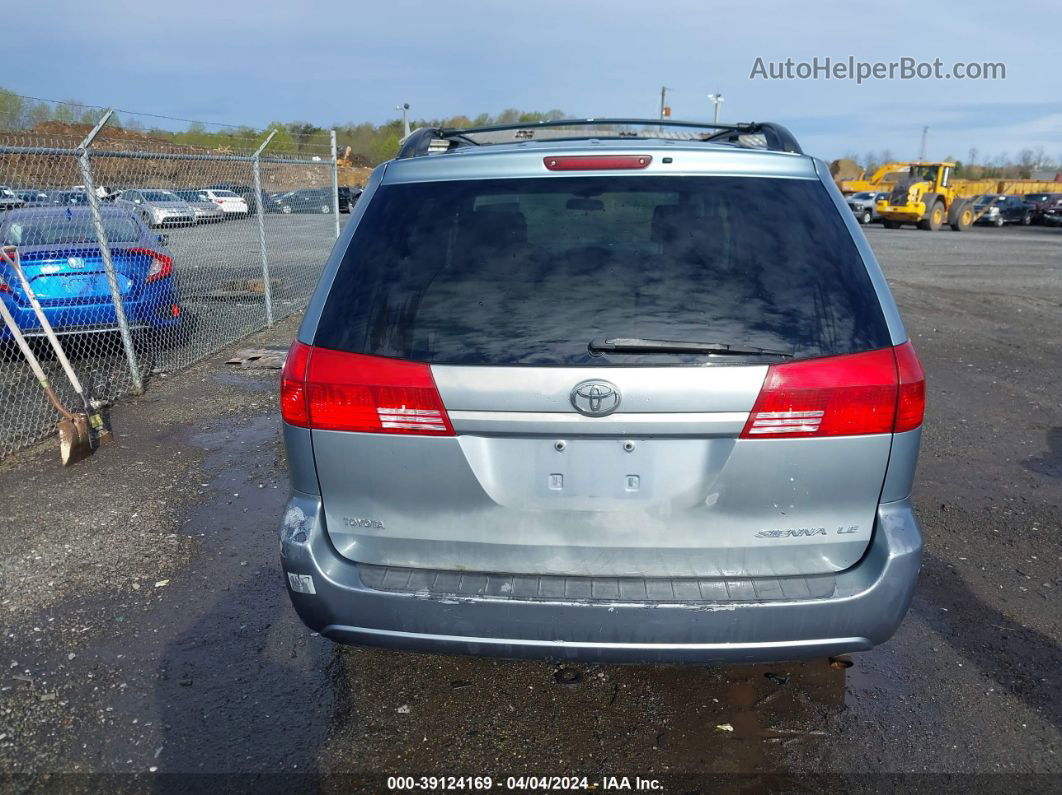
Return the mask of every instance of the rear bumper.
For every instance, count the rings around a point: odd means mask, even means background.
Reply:
[[[358,564],[338,555],[327,536],[320,498],[295,492],[281,525],[281,558],[288,590],[296,611],[307,626],[338,642],[421,651],[506,657],[613,662],[766,662],[866,650],[889,639],[906,614],[916,585],[922,550],[921,532],[908,499],[880,505],[872,544],[859,564],[835,576],[831,594],[814,598],[673,602],[517,599],[482,596],[452,596],[424,591],[391,591],[366,584]],[[306,591],[310,582],[314,593],[294,592],[293,584]]]
[[[56,334],[79,334],[117,331],[119,327],[113,302],[75,303],[64,305],[50,304],[44,307],[44,312]],[[172,306],[179,303],[172,285],[157,283],[144,288],[136,298],[125,298],[123,305],[130,329],[159,329],[178,326],[182,323],[182,317],[173,317]],[[39,337],[45,334],[32,308],[7,301],[7,307],[25,337]],[[0,320],[0,339],[9,339],[13,336]]]

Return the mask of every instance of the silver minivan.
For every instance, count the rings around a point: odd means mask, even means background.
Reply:
[[[622,120],[586,120],[467,130],[421,129],[404,142],[397,158],[377,168],[334,250],[283,368],[280,400],[293,492],[280,527],[282,563],[293,605],[307,626],[338,642],[409,649],[498,656],[630,662],[765,661],[860,651],[889,639],[910,606],[923,542],[910,500],[924,407],[924,376],[874,255],[823,162],[803,154],[790,133],[776,124],[716,126]]]

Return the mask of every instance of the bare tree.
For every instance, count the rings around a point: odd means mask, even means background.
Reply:
[[[1043,169],[1050,169],[1053,165],[1045,149],[1042,145],[1038,145],[1033,151],[1034,161],[1034,169],[1038,170]]]
[[[1027,172],[1030,173],[1036,167],[1036,153],[1031,148],[1025,148],[1020,151],[1018,157],[1018,164],[1023,172]]]

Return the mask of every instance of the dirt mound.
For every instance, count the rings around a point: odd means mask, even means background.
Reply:
[[[837,180],[857,179],[863,172],[859,165],[854,160],[842,158],[832,161],[829,166],[830,174]]]
[[[68,123],[59,121],[46,121],[36,125],[28,134],[37,134],[49,136],[71,137],[81,140],[91,131],[92,126],[87,124]],[[108,125],[101,132],[97,140],[115,139],[120,140],[134,140],[141,144],[149,142],[153,144],[175,146],[172,142],[152,136],[144,132]]]

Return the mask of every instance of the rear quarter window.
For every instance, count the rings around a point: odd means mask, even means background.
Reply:
[[[698,354],[590,354],[588,344],[597,337],[627,337],[719,343],[784,350],[800,358],[865,351],[891,344],[884,317],[864,265],[842,219],[822,184],[813,180],[730,177],[670,177],[630,176],[457,181],[380,186],[347,248],[322,311],[314,344],[341,350],[436,363],[565,366],[723,362]]]

